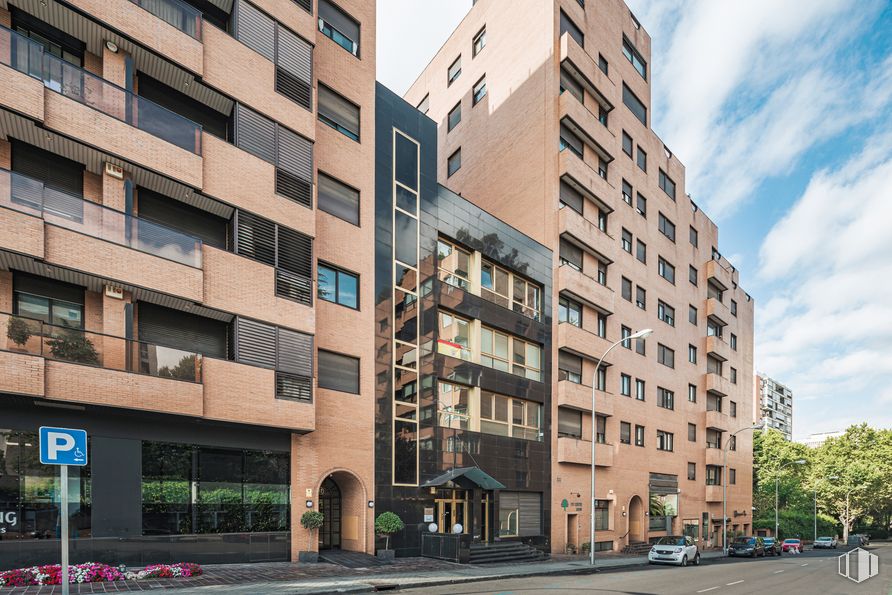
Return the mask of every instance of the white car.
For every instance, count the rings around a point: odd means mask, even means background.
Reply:
[[[696,545],[691,537],[685,536],[666,536],[659,539],[653,546],[648,554],[648,562],[651,564],[672,564],[680,566],[687,566],[688,564],[699,565],[700,561],[700,554]]]
[[[838,542],[836,537],[828,537],[824,536],[822,537],[818,537],[813,546],[814,549],[822,548],[833,549],[837,549]]]

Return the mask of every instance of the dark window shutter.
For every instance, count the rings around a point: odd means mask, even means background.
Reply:
[[[581,214],[583,213],[583,204],[584,202],[583,195],[566,181],[561,180],[559,194],[561,202]]]
[[[318,88],[318,103],[317,108],[319,116],[337,124],[351,133],[358,138],[360,134],[360,110],[358,106],[331,89],[325,86],[320,84]]]
[[[300,204],[312,209],[312,185],[309,180],[302,179],[282,169],[276,168],[276,183],[275,192]]]
[[[313,377],[313,352],[314,336],[278,327],[278,343],[276,369],[282,372],[305,377]]]
[[[271,221],[244,211],[236,211],[236,253],[245,256],[272,266],[276,265],[276,225]]]
[[[318,5],[319,17],[337,29],[343,34],[359,45],[360,41],[360,26],[358,22],[353,19],[337,7],[332,4],[327,0],[319,0]]]
[[[561,239],[559,246],[559,251],[560,257],[574,265],[580,269],[583,267],[583,253],[582,249],[567,241],[568,240]]]
[[[286,96],[293,101],[308,109],[312,110],[311,97],[311,86],[306,82],[297,77],[280,67],[276,67],[276,91]]]
[[[313,142],[289,130],[279,127],[278,136],[278,142],[275,162],[278,167],[285,170],[299,178],[311,182],[313,166]]]
[[[227,354],[228,325],[224,322],[145,302],[139,302],[137,315],[138,337],[140,341],[198,353],[219,358],[225,358]]]
[[[312,378],[292,375],[280,372],[276,372],[276,398],[304,401],[312,401]]]
[[[40,181],[49,187],[83,197],[83,174],[85,165],[16,140],[12,140],[12,170]]]
[[[311,109],[310,92],[312,85],[313,46],[306,41],[283,27],[277,26],[277,50],[276,54],[277,76],[277,90],[288,96],[307,109]],[[284,85],[280,88],[280,75],[282,75]],[[294,94],[289,93],[288,90],[293,90]]]
[[[318,354],[318,387],[355,394],[359,394],[359,359],[319,349]]]
[[[562,370],[582,375],[582,359],[578,356],[563,351],[559,351],[559,369]]]
[[[236,322],[236,341],[235,348],[236,362],[269,368],[275,368],[277,359],[276,354],[276,327],[248,319],[238,318]]]
[[[312,285],[312,238],[287,228],[279,227],[278,232],[278,253],[276,287],[276,292],[279,296],[294,300],[306,305],[312,305],[313,296]]]
[[[312,7],[311,0],[293,0],[296,4],[308,12],[312,14]]]
[[[13,291],[28,293],[37,296],[65,301],[82,305],[85,303],[85,288],[80,286],[66,283],[14,270],[13,277]]]
[[[275,58],[276,32],[276,22],[249,3],[244,0],[236,0],[233,13],[234,37],[273,62]]]
[[[358,191],[319,172],[317,176],[318,192],[318,197],[317,201],[319,209],[355,225],[359,225],[359,202],[360,196]]]
[[[139,188],[139,218],[152,221],[194,237],[201,239],[203,243],[222,249],[226,249],[226,242],[228,222],[224,219],[181,202],[144,188]]]
[[[277,155],[276,146],[276,124],[271,120],[240,104],[236,104],[235,113],[235,144],[240,148],[270,163],[275,164]]]

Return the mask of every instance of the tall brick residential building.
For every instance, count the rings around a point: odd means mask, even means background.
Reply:
[[[375,3],[362,0],[156,0],[1,0],[0,5],[0,400],[0,510],[9,512],[0,532],[0,568],[57,560],[58,483],[53,470],[36,463],[38,425],[81,427],[90,433],[90,465],[72,478],[72,559],[136,564],[186,559],[202,562],[288,560],[309,546],[298,519],[309,506],[327,513],[318,546],[373,552],[374,380],[373,338]]]
[[[597,424],[597,550],[621,550],[670,533],[691,535],[702,546],[721,542],[723,446],[728,446],[728,527],[733,532],[751,532],[752,432],[731,433],[751,426],[753,366],[753,301],[738,285],[738,272],[718,251],[718,229],[685,192],[685,167],[651,128],[651,39],[622,0],[524,2],[478,0],[404,97],[438,123],[438,180],[550,249],[553,253],[551,383],[551,552],[577,548],[588,541],[592,424]],[[595,379],[595,362],[611,343],[646,327],[655,330],[647,340],[628,341],[611,353]],[[594,419],[590,399],[593,381],[598,391]]]

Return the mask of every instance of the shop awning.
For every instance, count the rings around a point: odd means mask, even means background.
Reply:
[[[424,483],[421,487],[439,487],[444,485],[450,481],[466,489],[475,487],[486,490],[505,489],[506,486],[502,484],[494,478],[486,473],[478,467],[470,467],[466,468],[456,468],[451,470]]]

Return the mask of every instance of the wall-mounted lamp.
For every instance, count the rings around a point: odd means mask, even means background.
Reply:
[[[306,500],[306,507],[309,508],[313,508],[313,501],[311,500]]]
[[[105,42],[105,45],[107,49],[113,53],[117,53],[119,48],[118,47],[115,43],[109,40]]]
[[[374,508],[374,501],[370,500],[367,502],[368,508]]]

